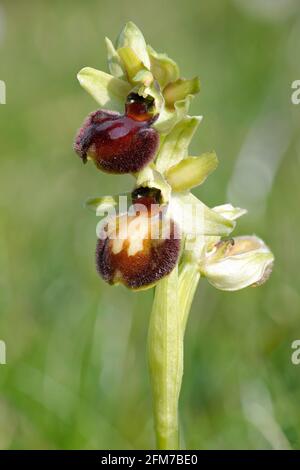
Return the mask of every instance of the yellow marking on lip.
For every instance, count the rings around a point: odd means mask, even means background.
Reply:
[[[123,223],[119,225],[118,235],[116,239],[112,239],[112,252],[116,255],[120,253],[124,248],[125,241],[128,256],[135,256],[138,252],[143,251],[144,247],[144,240],[148,238],[149,228],[149,219],[147,215],[142,215],[142,214],[129,221],[128,219]]]

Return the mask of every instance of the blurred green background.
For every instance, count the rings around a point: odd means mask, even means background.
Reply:
[[[266,239],[276,255],[275,271],[266,286],[234,293],[223,293],[212,288],[205,280],[201,282],[193,306],[185,339],[185,370],[180,406],[182,435],[186,447],[192,449],[211,449],[300,448],[300,367],[291,363],[291,341],[300,338],[299,244],[300,220],[298,215],[300,154],[299,125],[300,107],[291,104],[291,83],[300,77],[300,12],[298,0],[191,0],[154,0],[150,2],[95,0],[78,1],[0,0],[0,79],[6,80],[8,104],[0,106],[0,338],[7,343],[7,365],[0,365],[0,448],[101,448],[150,448],[154,446],[146,352],[147,327],[153,292],[133,293],[121,287],[111,288],[99,279],[94,269],[95,215],[82,207],[86,197],[128,191],[132,186],[132,178],[107,176],[96,171],[93,165],[83,166],[72,150],[73,136],[85,116],[98,106],[77,84],[76,71],[87,65],[106,70],[104,35],[114,39],[126,21],[133,20],[143,31],[148,43],[177,60],[185,77],[200,75],[203,90],[193,103],[192,112],[205,116],[193,143],[192,154],[216,148],[220,161],[219,168],[196,193],[209,206],[230,202],[248,208],[250,213],[240,221],[235,234],[256,233]]]

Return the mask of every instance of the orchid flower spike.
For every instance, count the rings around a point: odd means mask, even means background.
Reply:
[[[178,432],[178,404],[183,368],[183,342],[185,326],[197,285],[202,276],[218,289],[232,291],[262,284],[269,278],[275,258],[268,246],[257,236],[231,237],[238,218],[247,211],[226,203],[210,209],[192,193],[193,188],[203,184],[219,163],[214,150],[198,155],[189,155],[189,145],[203,117],[188,115],[191,101],[201,88],[198,77],[184,79],[176,62],[163,53],[159,53],[147,44],[142,33],[131,21],[125,25],[114,45],[107,37],[106,42],[109,73],[86,67],[78,73],[79,84],[96,100],[100,108],[89,115],[76,135],[74,149],[84,163],[91,159],[99,170],[116,174],[131,173],[135,181],[128,195],[101,196],[88,200],[87,205],[95,209],[98,216],[102,216],[97,230],[96,259],[97,270],[102,279],[110,284],[122,284],[133,291],[156,286],[152,313],[150,321],[148,346],[155,426],[158,447],[162,449],[177,449],[179,445]],[[124,196],[127,201],[125,207],[119,203]]]

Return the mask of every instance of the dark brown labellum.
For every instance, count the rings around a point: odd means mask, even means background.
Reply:
[[[148,210],[135,216],[121,215],[114,219],[115,232],[113,237],[112,232],[106,224],[97,243],[96,254],[96,264],[98,272],[105,281],[111,284],[120,283],[132,289],[141,289],[151,286],[168,274],[174,269],[178,261],[180,253],[180,237],[178,228],[174,221],[170,220],[158,213],[150,216]],[[123,238],[124,230],[123,223],[127,223],[127,235]]]
[[[88,157],[92,159],[98,168],[104,171],[117,174],[132,173],[138,172],[154,159],[159,143],[159,133],[151,126],[159,116],[152,116],[149,111],[149,103],[144,100],[140,97],[136,99],[133,97],[139,95],[129,95],[126,105],[126,110],[124,115],[112,111],[100,110],[94,112],[90,114],[77,134],[74,146],[75,151],[85,163]]]

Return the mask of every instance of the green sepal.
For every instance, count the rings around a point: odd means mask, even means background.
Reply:
[[[151,66],[151,71],[158,82],[162,90],[168,83],[176,81],[179,77],[179,70],[178,66],[175,61],[168,57],[167,54],[161,53],[157,53],[152,47],[148,45],[147,50],[150,58]]]
[[[143,35],[139,28],[131,21],[125,24],[125,26],[119,35],[116,45],[116,49],[126,47],[130,47],[134,52],[137,56],[143,63],[146,68],[150,69],[150,59],[148,54],[147,49],[146,43]]]
[[[189,95],[193,95],[197,94],[200,90],[200,81],[198,77],[188,80],[186,79],[179,79],[174,82],[168,84],[164,89],[163,93],[165,100],[166,107],[173,109],[175,102],[180,101],[184,99]]]
[[[236,225],[235,221],[226,218],[211,209],[191,193],[178,193],[171,198],[170,209],[172,216],[179,224],[182,230],[189,236],[208,236],[219,237],[228,236],[234,229]]]
[[[220,205],[213,208],[213,212],[214,211],[226,218],[230,220],[235,220],[244,215],[247,214],[247,210],[239,207],[235,207],[230,204],[226,204]]]
[[[202,119],[201,115],[192,117],[187,116],[175,125],[175,126],[165,138],[160,148],[156,162],[157,170],[162,173],[166,172],[170,168],[181,161],[181,160],[187,156],[188,147],[197,128]]]
[[[98,102],[101,107],[118,111],[123,113],[126,99],[132,88],[129,83],[104,72],[89,67],[85,67],[77,75],[79,82],[84,89]]]
[[[191,189],[203,183],[206,179],[216,168],[218,164],[218,160],[214,151],[210,153],[205,153],[198,157],[188,157],[182,160],[176,165],[172,166],[166,173],[166,178],[173,190],[179,192]]]
[[[132,83],[134,77],[142,70],[146,70],[144,64],[131,48],[127,46],[118,49],[118,55],[120,56],[123,66],[123,67],[126,71],[126,75],[128,80]]]
[[[109,38],[106,37],[105,40],[107,51],[107,58],[109,70],[112,75],[117,78],[124,79],[125,79],[125,73],[121,59],[112,42]]]

